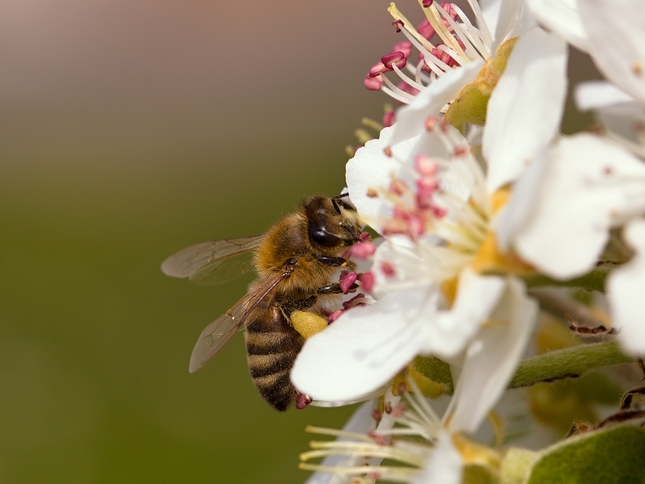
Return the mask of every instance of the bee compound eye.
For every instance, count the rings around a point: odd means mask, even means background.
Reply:
[[[311,241],[319,245],[326,247],[333,247],[337,246],[342,245],[343,242],[340,238],[328,233],[320,226],[313,221],[311,219],[309,222],[309,236]]]

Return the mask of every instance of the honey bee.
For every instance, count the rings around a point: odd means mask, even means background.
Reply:
[[[290,381],[290,372],[305,340],[291,324],[290,314],[297,310],[322,314],[321,299],[342,293],[338,282],[330,282],[339,268],[353,268],[352,263],[342,255],[359,239],[362,230],[351,213],[353,207],[344,200],[346,194],[335,197],[314,196],[302,204],[299,210],[280,219],[263,235],[210,241],[190,246],[172,255],[162,263],[161,269],[166,275],[183,278],[187,277],[197,283],[220,282],[229,280],[253,267],[259,276],[249,287],[248,293],[230,309],[203,330],[193,350],[189,367],[191,373],[201,368],[227,343],[237,330],[244,328],[249,369],[254,383],[261,396],[276,410],[283,412],[300,396]],[[250,252],[253,258],[245,258]]]

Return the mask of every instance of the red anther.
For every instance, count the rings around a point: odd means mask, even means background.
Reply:
[[[429,156],[425,154],[418,154],[414,160],[414,165],[415,169],[420,175],[425,176],[434,176],[438,170],[438,166],[436,162]]]
[[[341,274],[339,284],[341,289],[344,294],[350,292],[351,287],[356,281],[358,276],[356,272],[349,272],[343,271]]]
[[[391,25],[395,28],[395,32],[397,33],[401,32],[401,30],[404,26],[404,24],[402,20],[397,20],[391,23]]]
[[[387,277],[391,277],[395,275],[396,272],[394,267],[390,262],[386,261],[382,261],[380,265],[380,269],[383,274]]]
[[[407,409],[406,405],[403,403],[399,403],[392,411],[392,416],[396,418],[398,418],[402,417]]]
[[[365,78],[364,81],[364,85],[368,90],[372,90],[376,91],[380,90],[384,82],[381,77],[380,75],[376,77],[372,77],[368,74]]]
[[[379,62],[372,67],[368,73],[369,78],[370,77],[377,77],[386,72],[390,72],[392,70],[391,67],[386,67],[383,62]]]
[[[440,186],[438,180],[433,177],[423,177],[419,179],[415,183],[417,190],[418,194],[427,194],[431,196],[438,190]]]
[[[346,310],[341,309],[337,309],[328,315],[327,319],[329,323],[332,323],[338,319],[345,311]]]
[[[389,127],[393,125],[395,121],[395,111],[391,110],[393,111],[388,111],[384,113],[382,122],[384,127]]]
[[[408,191],[408,187],[405,181],[404,181],[400,179],[393,179],[390,184],[389,189],[389,191],[393,192],[395,194],[400,196],[401,195]]]
[[[434,116],[430,116],[426,119],[425,126],[426,131],[431,132],[436,128],[438,121],[438,120],[437,116],[432,115]]]
[[[361,286],[365,291],[370,292],[372,291],[374,285],[375,279],[375,278],[374,274],[370,271],[360,274],[358,278],[358,279],[361,284]]]
[[[423,0],[422,4],[424,8],[428,8],[433,4],[433,0]]]
[[[417,32],[425,38],[429,40],[434,36],[436,32],[434,28],[427,19],[423,20],[417,27]]]
[[[367,433],[368,437],[372,439],[376,444],[380,446],[384,446],[389,445],[389,439],[385,436],[377,433],[373,430],[369,430]]]
[[[362,232],[359,236],[359,240],[360,242],[364,242],[370,240],[371,238],[371,234],[368,232]]]
[[[357,295],[346,301],[342,305],[344,310],[347,310],[355,307],[364,306],[367,304],[364,302],[365,294],[361,293],[358,293]]]
[[[388,157],[392,157],[392,152],[391,147],[388,146],[383,149],[383,153]]]
[[[435,206],[432,208],[433,212],[433,216],[436,218],[442,218],[446,216],[447,214],[447,210],[444,208]]]
[[[442,2],[440,6],[453,20],[456,20],[458,16],[457,12],[452,3],[448,2]]]
[[[450,67],[454,67],[457,63],[446,51],[438,49],[438,47],[434,47],[432,50],[432,54],[435,58],[444,63]]]
[[[411,54],[412,50],[412,43],[408,41],[403,41],[394,45],[390,53],[394,53],[398,51],[402,52],[406,58]]]
[[[407,62],[407,59],[404,52],[400,51],[396,51],[385,55],[381,57],[381,61],[384,65],[388,69],[392,70],[395,65],[398,69],[404,68]]]
[[[374,254],[376,247],[372,242],[366,241],[365,242],[361,242],[354,244],[351,248],[351,252],[353,256],[362,259],[366,259]]]
[[[411,238],[415,239],[416,238],[424,233],[425,233],[425,221],[420,214],[411,214],[408,219],[408,231],[407,231]]]
[[[453,151],[453,157],[459,157],[466,156],[469,152],[469,147],[465,146],[456,146]]]
[[[400,82],[402,83],[397,84],[397,86],[400,90],[409,94],[413,96],[416,96],[419,92],[419,90],[415,88],[404,82]]]
[[[372,412],[372,419],[378,421],[380,421],[382,418],[382,414],[378,409],[374,409]]]
[[[298,393],[298,396],[297,396],[295,405],[298,410],[306,408],[309,404],[313,402],[313,398],[309,396],[304,394]]]

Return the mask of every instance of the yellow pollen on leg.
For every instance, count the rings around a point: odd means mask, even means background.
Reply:
[[[306,311],[296,310],[291,313],[290,318],[293,327],[306,339],[324,330],[328,325],[328,321],[324,318],[314,313]]]

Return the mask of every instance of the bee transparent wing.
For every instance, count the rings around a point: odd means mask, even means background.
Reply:
[[[252,251],[257,248],[261,239],[261,235],[254,236],[216,240],[192,245],[181,250],[167,258],[161,265],[162,272],[169,276],[183,278],[187,277],[192,281],[199,284],[217,284],[229,281],[249,271],[252,267]]]
[[[191,374],[204,366],[230,339],[238,330],[243,328],[247,322],[249,316],[262,300],[268,296],[276,286],[284,277],[288,277],[289,273],[285,271],[274,275],[263,283],[251,290],[228,311],[206,327],[202,332],[193,350],[190,361],[189,370]]]

